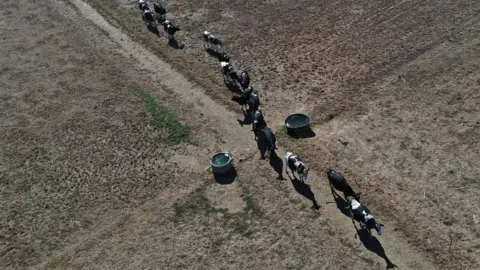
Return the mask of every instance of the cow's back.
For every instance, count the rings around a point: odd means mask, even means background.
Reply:
[[[330,170],[327,172],[327,176],[329,180],[329,181],[336,190],[343,192],[347,191],[349,188],[349,186],[344,176],[342,175],[338,172],[334,170]]]

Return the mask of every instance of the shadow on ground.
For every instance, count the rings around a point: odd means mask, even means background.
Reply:
[[[362,229],[358,230],[358,229],[355,225],[355,228],[360,239],[360,240],[364,246],[366,248],[370,251],[376,254],[380,257],[385,260],[386,264],[387,264],[386,269],[392,269],[398,266],[391,262],[389,258],[388,258],[384,249],[380,242],[375,236],[371,235],[369,231],[366,229]]]
[[[268,157],[270,166],[271,166],[278,175],[277,179],[280,180],[284,180],[283,175],[283,160],[275,153],[277,152],[273,152],[268,155]],[[267,149],[265,134],[262,132],[260,132],[257,140],[257,144],[258,150],[259,150],[261,155],[260,159],[266,159]]]
[[[227,87],[229,91],[235,94],[241,95],[242,93],[243,95],[243,91],[242,89],[237,83],[233,82],[229,82],[225,80],[224,82],[226,87]]]
[[[168,45],[173,48],[178,50],[182,50],[185,46],[185,44],[181,43],[177,43],[179,42],[175,39],[172,39],[168,41]]]
[[[232,184],[238,175],[236,170],[233,166],[228,172],[222,174],[214,173],[214,177],[215,181],[219,184],[224,185]]]
[[[213,50],[210,48],[205,48],[206,52],[211,56],[217,58],[220,62],[222,59],[223,54],[222,52],[218,52],[214,50]]]
[[[314,209],[318,209],[321,207],[320,206],[317,201],[316,202],[315,196],[310,187],[310,186],[304,183],[299,180],[294,176],[293,179],[287,172],[287,174],[291,181],[295,189],[299,194],[312,201],[313,205],[312,208]]]
[[[315,132],[309,127],[302,127],[304,128],[291,129],[287,129],[287,134],[291,137],[297,139],[307,138],[311,138],[316,136]]]
[[[160,33],[157,27],[155,26],[147,25],[147,29],[152,33],[156,35],[158,38],[160,35]]]
[[[243,120],[237,119],[237,121],[243,128],[243,125],[248,125],[253,123],[253,120],[251,114],[246,112],[246,111],[243,110],[244,119]]]
[[[270,155],[269,160],[270,164],[273,169],[277,172],[278,176],[277,179],[280,180],[284,180],[283,175],[283,165],[284,167],[283,160],[275,153],[277,152],[274,152]]]
[[[327,204],[332,203],[336,203],[336,206],[340,212],[344,215],[349,218],[351,218],[350,212],[347,208],[348,205],[345,199],[343,198],[337,193],[332,189],[332,195],[334,199],[334,202],[327,202]]]

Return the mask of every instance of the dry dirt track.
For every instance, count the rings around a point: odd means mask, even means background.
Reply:
[[[19,115],[5,114],[3,121],[7,137],[2,144],[11,146],[21,119],[24,128],[35,134],[43,127],[46,136],[53,133],[54,144],[44,143],[42,150],[68,146],[68,141],[82,139],[77,137],[70,138],[65,142],[57,140],[65,134],[56,134],[58,119],[48,119],[54,112],[46,111],[46,119],[33,123],[28,118],[40,115],[37,106],[54,106],[42,98],[43,92],[35,94],[35,87],[39,82],[52,83],[59,80],[55,75],[61,73],[56,69],[67,65],[65,59],[85,68],[91,68],[92,72],[79,77],[78,86],[70,90],[71,81],[44,87],[44,92],[51,88],[60,89],[49,98],[57,103],[77,101],[72,108],[86,114],[72,119],[63,111],[55,113],[71,121],[83,121],[98,115],[97,122],[80,124],[71,136],[80,136],[92,126],[110,123],[99,131],[91,131],[92,140],[106,143],[103,150],[113,148],[119,151],[118,145],[108,145],[109,141],[128,130],[120,122],[128,121],[142,123],[141,105],[130,88],[140,87],[152,90],[159,99],[175,106],[186,122],[195,126],[195,136],[201,145],[194,147],[156,150],[153,141],[145,152],[132,155],[119,163],[113,158],[114,166],[128,166],[128,158],[142,159],[142,168],[152,162],[156,165],[146,170],[152,171],[165,165],[155,159],[165,151],[171,151],[163,161],[168,167],[175,162],[189,165],[174,171],[167,171],[174,179],[161,178],[170,185],[156,185],[135,189],[129,184],[118,197],[124,200],[109,202],[77,192],[54,203],[62,205],[70,200],[91,200],[93,204],[74,206],[63,211],[78,211],[79,219],[91,225],[80,228],[75,227],[75,221],[67,214],[67,220],[59,219],[43,228],[32,229],[33,224],[46,221],[41,216],[43,206],[38,208],[32,207],[31,218],[15,225],[15,213],[9,212],[20,204],[25,209],[40,202],[32,194],[44,193],[40,197],[48,201],[51,192],[47,184],[39,181],[57,177],[49,167],[59,159],[45,163],[43,168],[31,168],[28,163],[15,163],[21,154],[18,148],[7,149],[8,155],[2,156],[4,167],[1,175],[13,180],[31,181],[25,184],[25,193],[10,191],[11,186],[4,182],[1,191],[5,193],[2,214],[11,219],[1,228],[22,229],[8,236],[8,245],[1,246],[2,266],[21,269],[27,266],[37,267],[102,269],[109,268],[141,268],[166,269],[175,267],[212,269],[233,268],[277,268],[332,269],[354,266],[359,269],[383,268],[385,264],[382,259],[357,246],[361,243],[353,238],[354,230],[349,221],[332,205],[324,205],[330,198],[323,176],[312,174],[313,190],[323,207],[319,212],[306,209],[289,183],[275,180],[275,175],[265,163],[258,166],[258,155],[248,127],[240,128],[235,121],[237,115],[214,102],[166,64],[107,23],[96,13],[80,1],[72,1],[82,15],[96,24],[101,31],[79,16],[74,8],[63,2],[48,1],[45,7],[35,10],[33,4],[20,1],[17,7],[8,2],[2,5],[4,15],[2,33],[23,33],[23,35],[6,35],[4,41],[8,54],[2,56],[2,74],[5,84],[2,99],[4,111]],[[189,221],[178,227],[173,225],[174,203],[181,202],[199,187],[203,188],[208,199],[215,205],[228,208],[232,212],[239,212],[243,209],[242,189],[248,187],[265,216],[250,223],[253,233],[250,238],[238,235],[216,224],[216,218],[188,217]],[[421,253],[411,247],[401,237],[387,227],[384,236],[379,238],[390,259],[402,269],[438,269]],[[239,166],[240,179],[229,186],[212,185],[209,176],[202,173],[203,166],[214,149],[232,149],[238,160],[245,159]],[[35,29],[24,27],[9,9],[18,8],[37,19]],[[128,131],[122,139],[125,144],[131,136],[148,141],[149,127],[141,126]],[[107,110],[88,115],[89,108],[81,108],[100,99]],[[81,57],[87,50],[100,60],[84,63],[76,59],[67,59],[76,53]],[[98,166],[89,164],[90,171],[80,174],[79,178],[92,177],[92,181],[100,179],[94,173]],[[14,85],[21,80],[18,76],[30,71],[28,79],[36,78],[21,85]],[[47,36],[50,40],[31,47],[25,47],[29,40],[41,40]],[[82,79],[97,83],[86,95]],[[80,182],[74,189],[96,192],[92,187]],[[74,145],[60,151],[66,152],[95,143],[88,141],[81,145]],[[74,76],[81,72],[77,66],[74,70],[62,70],[63,74]],[[136,181],[142,182],[152,176],[142,173],[135,175]],[[68,154],[81,159],[89,158],[91,152]],[[23,141],[27,150],[38,145],[38,141]],[[71,160],[71,169],[86,166],[77,160]],[[134,192],[146,192],[145,196],[129,201]],[[57,231],[72,222],[71,228],[63,229],[64,234],[44,234]],[[45,174],[46,178],[36,178],[28,174],[29,169],[36,175]],[[48,73],[50,61],[54,62],[53,75]],[[27,98],[32,95],[41,101],[41,105]],[[110,184],[109,172],[105,170],[106,185]],[[14,95],[24,95],[21,104]],[[41,51],[46,42],[50,51]],[[50,59],[60,52],[60,59]],[[12,72],[14,63],[19,72]],[[122,108],[131,104],[127,112]],[[31,113],[21,118],[21,113]],[[129,152],[128,145],[122,151]],[[178,94],[177,101],[171,98]],[[48,213],[53,217],[59,213]],[[259,172],[252,171],[259,166]]]

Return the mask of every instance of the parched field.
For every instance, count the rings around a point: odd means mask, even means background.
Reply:
[[[169,47],[164,37],[155,37],[143,26],[133,0],[87,0],[109,23],[78,1],[47,0],[41,7],[28,0],[0,2],[0,68],[0,269],[15,269],[382,269],[395,263],[401,269],[480,269],[479,181],[480,97],[480,1],[196,1],[172,0],[167,3],[168,18],[183,28],[176,38],[186,46],[182,51]],[[299,152],[312,168],[311,187],[277,179],[282,160],[261,161],[249,127],[238,126],[239,107],[229,101],[231,95],[222,84],[218,62],[203,51],[199,34],[207,28],[225,42],[237,68],[250,70],[253,86],[259,90],[267,121],[277,132],[281,146]],[[353,225],[331,202],[324,170],[332,167],[342,171],[353,185],[363,193],[363,200],[385,225],[385,234],[369,240],[362,234],[356,237]],[[232,184],[218,184],[206,169],[211,153],[228,149],[234,152],[238,176]],[[281,125],[286,114],[303,111],[313,117],[315,138],[294,140],[282,135]],[[310,209],[312,195],[323,208]]]

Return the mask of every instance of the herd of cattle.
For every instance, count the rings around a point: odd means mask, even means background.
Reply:
[[[239,121],[241,125],[251,123],[255,140],[260,139],[262,143],[266,146],[266,152],[270,157],[276,151],[276,137],[272,130],[268,127],[266,122],[260,109],[260,101],[258,91],[250,85],[250,78],[248,72],[244,70],[239,75],[234,67],[230,57],[224,50],[222,42],[209,31],[203,31],[202,36],[205,49],[211,54],[216,56],[220,62],[220,69],[224,79],[225,84],[233,91],[238,90],[240,95],[235,96],[231,99],[240,104],[246,120]],[[342,192],[347,205],[346,209],[350,214],[352,221],[357,220],[361,227],[368,230],[375,229],[380,236],[383,224],[377,223],[374,217],[370,211],[364,204],[360,202],[360,193],[356,193],[349,184],[345,178],[340,172],[330,169],[327,174],[333,196],[337,199],[340,197],[335,190]],[[139,0],[138,7],[142,13],[142,19],[149,28],[157,28],[157,23],[163,25],[165,33],[169,41],[174,40],[174,34],[181,29],[170,21],[166,19],[166,9],[158,2],[153,3],[153,13],[148,3],[144,0]],[[307,180],[308,173],[309,169],[297,154],[292,152],[286,152],[285,158],[286,168],[290,169],[293,176],[304,184]]]

